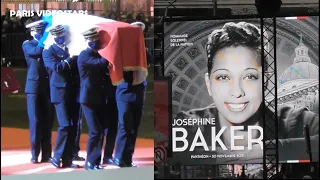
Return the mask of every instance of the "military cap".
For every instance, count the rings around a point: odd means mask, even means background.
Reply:
[[[41,31],[43,31],[45,29],[46,23],[44,20],[41,20],[37,21],[30,23],[26,25],[26,28],[30,29],[32,31],[38,31],[36,32]]]
[[[135,23],[131,23],[131,25],[137,26],[141,28],[143,32],[145,28],[145,24],[141,22],[133,22]]]
[[[89,28],[91,29],[87,30],[84,32],[82,34],[86,40],[91,41],[97,40],[98,36],[97,27],[92,27],[94,28]]]
[[[55,36],[59,36],[64,35],[65,31],[65,27],[64,29],[63,25],[56,25],[58,26],[53,26],[47,29],[47,32],[48,30],[51,34],[51,35]]]

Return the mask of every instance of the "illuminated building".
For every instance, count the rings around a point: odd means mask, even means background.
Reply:
[[[302,35],[301,37],[299,46],[295,48],[295,54],[296,56],[293,61],[293,64],[289,67],[279,76],[278,97],[278,104],[281,105],[287,104],[292,106],[296,108],[306,107],[312,111],[319,113],[319,104],[318,106],[319,100],[318,98],[319,94],[319,67],[311,62],[311,60],[308,54],[308,48],[304,44],[302,40]]]

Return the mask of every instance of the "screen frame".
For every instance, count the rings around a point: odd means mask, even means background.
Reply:
[[[254,15],[247,15],[241,16],[237,15],[239,16],[226,16],[222,17],[217,16],[205,17],[179,17],[175,18],[165,17],[163,22],[163,26],[165,22],[174,22],[201,21],[220,20],[225,20],[244,19],[261,19],[261,17]],[[163,76],[160,78],[169,78],[170,80],[170,86],[169,84],[170,89],[168,94],[169,96],[169,100],[170,108],[169,117],[168,136],[168,151],[167,153],[168,157],[173,158],[172,141],[172,93],[172,82],[170,77],[166,76],[165,75],[165,70],[164,65],[165,61],[164,57],[164,53],[163,54]],[[165,34],[164,35],[165,30],[165,26],[164,25],[162,29],[163,35],[163,41],[164,43]],[[174,162],[182,165],[184,164],[179,162],[175,161]],[[215,164],[218,165],[229,165],[227,164]],[[164,44],[163,44],[162,48],[164,52]],[[263,164],[261,163],[256,163],[259,164]],[[284,16],[287,17],[289,16]]]
[[[201,16],[189,17],[185,16],[173,17],[164,17],[164,19],[163,23],[168,22],[174,22],[191,21],[197,21],[216,20],[225,20],[240,19],[244,19],[269,18],[275,18],[271,16],[249,15],[231,15],[229,16],[207,16],[205,17]],[[278,15],[274,17],[276,18],[290,17],[309,16],[319,16],[319,12],[309,12],[311,13],[295,15],[290,14],[286,15]],[[164,31],[164,26],[163,28],[163,33]]]
[[[180,17],[164,17],[162,27],[163,36],[162,39],[164,43],[165,33],[164,35],[165,29],[164,23],[169,22],[173,22],[200,21],[221,20],[227,20],[248,19],[260,19],[260,23],[262,19],[269,18],[282,18],[289,17],[310,16],[318,16],[319,18],[319,12],[309,12],[311,13],[296,15],[289,14],[287,15],[278,15],[274,17],[265,17],[258,15],[241,15],[223,16],[200,17],[202,16],[194,17],[186,17],[188,16]],[[170,103],[169,110],[170,108],[169,116],[168,139],[168,157],[172,157],[173,153],[172,148],[172,100],[172,85],[170,80],[170,89],[168,95],[170,95],[169,98],[169,105]],[[164,65],[165,61],[164,56],[164,52],[162,55],[163,57],[163,76],[162,78],[172,78],[165,76],[165,70]],[[162,49],[165,53],[164,49],[164,45],[162,45]],[[227,165],[225,164],[215,164],[218,165]],[[264,102],[266,97],[263,97]],[[310,162],[313,163],[319,163],[317,162]],[[264,164],[262,163],[256,163],[259,164]],[[285,164],[289,164],[287,163],[282,163]],[[264,82],[263,85],[264,87]],[[297,163],[300,164],[302,163]]]

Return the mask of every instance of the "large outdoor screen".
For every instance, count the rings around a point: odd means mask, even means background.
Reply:
[[[261,42],[260,19],[242,19],[187,21],[172,21],[164,23],[164,44],[165,76],[172,78],[172,115],[170,132],[173,160],[186,165],[207,164],[250,164],[263,163],[263,131],[272,131],[264,129],[263,118],[266,113],[272,113],[275,109],[267,103],[271,101],[277,102],[277,107],[279,127],[279,161],[283,163],[308,162],[310,158],[307,152],[307,144],[304,125],[308,125],[312,152],[312,161],[318,162],[319,141],[318,137],[319,121],[318,112],[319,64],[319,18],[315,17],[291,18],[277,18],[276,51],[277,56],[276,66],[271,63],[275,61],[273,56],[274,40],[269,41],[264,37],[264,49],[271,54],[261,59]],[[273,36],[272,26],[265,30],[264,36],[269,38]],[[268,78],[273,75],[277,75],[277,79]],[[277,101],[274,100],[274,95],[277,91]],[[263,88],[263,84],[267,85],[267,88]],[[268,141],[275,141],[273,138]],[[266,21],[266,25],[271,22]],[[274,88],[277,83],[277,89]]]

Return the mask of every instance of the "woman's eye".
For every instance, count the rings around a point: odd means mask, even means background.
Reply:
[[[229,80],[231,79],[229,77],[225,75],[220,75],[222,76],[218,76],[217,75],[216,80],[220,81],[224,81]]]
[[[245,75],[244,79],[251,80],[257,80],[258,78],[258,76],[253,74],[250,74],[246,76]]]

